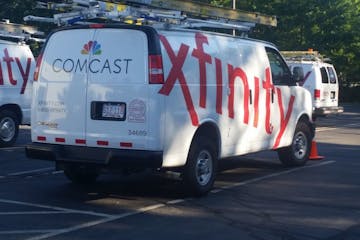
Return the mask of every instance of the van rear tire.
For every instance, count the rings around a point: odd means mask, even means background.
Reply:
[[[309,126],[306,122],[302,121],[297,124],[292,142],[290,146],[282,148],[277,151],[279,159],[284,166],[292,167],[301,166],[305,165],[309,158],[310,153],[311,149],[311,140],[312,142],[311,131]]]
[[[14,112],[8,110],[4,110],[0,112],[0,147],[8,147],[13,145],[16,141],[18,136],[19,128],[19,120],[17,116]]]
[[[184,184],[187,192],[188,192],[192,195],[200,197],[207,194],[213,187],[217,171],[217,153],[216,148],[214,144],[210,139],[203,137],[197,137],[192,143],[188,156],[187,162],[182,175]]]
[[[67,178],[72,182],[76,184],[88,184],[95,183],[99,175],[99,170],[93,167],[90,167],[73,164],[69,164],[64,167],[64,173]]]

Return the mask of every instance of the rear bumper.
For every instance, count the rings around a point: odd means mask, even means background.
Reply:
[[[26,146],[25,150],[27,158],[53,161],[58,162],[70,162],[82,164],[96,164],[104,166],[102,167],[117,168],[131,167],[142,168],[158,168],[162,166],[162,160],[163,152],[161,151],[128,150],[124,149],[96,148],[61,145],[49,144],[33,143]]]
[[[343,113],[344,111],[343,107],[339,106],[335,106],[333,107],[327,107],[315,108],[314,112],[312,113],[316,116],[324,116],[328,115],[335,114]]]

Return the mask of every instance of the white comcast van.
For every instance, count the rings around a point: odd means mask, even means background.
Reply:
[[[293,72],[295,71],[300,73],[303,77],[299,82],[299,85],[309,90],[312,95],[312,100],[314,117],[321,116],[325,116],[331,114],[337,114],[343,112],[343,107],[339,106],[339,82],[337,76],[336,71],[333,65],[329,63],[322,61],[319,57],[314,58],[313,54],[320,55],[316,52],[307,52],[299,51],[299,53],[303,53],[306,55],[295,57],[291,57],[287,58],[287,63]],[[290,52],[281,52],[286,55],[288,53],[295,53],[298,51]]]
[[[280,160],[286,165],[296,166],[306,164],[314,131],[311,118],[312,110],[310,93],[305,89],[296,85],[284,60],[273,45],[263,42],[189,30],[173,31],[156,29],[146,26],[93,24],[95,25],[68,28],[56,31],[49,36],[35,74],[32,108],[32,144],[26,147],[27,157],[55,161],[58,168],[64,169],[65,175],[74,182],[90,182],[95,180],[102,169],[140,169],[149,168],[179,171],[189,191],[197,195],[205,194],[212,188],[220,159],[263,150],[278,150]]]
[[[4,147],[11,146],[17,139],[19,128],[19,124],[30,124],[31,97],[32,95],[32,80],[34,73],[35,65],[35,61],[32,53],[28,46],[24,44],[20,44],[8,41],[0,40],[0,147]]]

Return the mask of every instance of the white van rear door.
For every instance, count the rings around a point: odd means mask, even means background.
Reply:
[[[334,74],[331,75],[332,79],[330,79],[329,69],[328,65],[322,65],[320,68],[321,75],[322,79],[321,81],[322,81],[320,92],[320,106],[318,107],[329,107],[334,106],[334,100],[336,96],[336,92],[334,90],[333,86],[338,84],[331,83],[331,81],[334,81]],[[337,80],[335,80],[335,83],[337,83]]]
[[[330,107],[337,106],[338,106],[338,96],[339,88],[338,79],[334,67],[330,65],[330,66],[327,67],[327,71],[329,76],[329,97],[327,100],[327,106],[332,106]]]
[[[32,118],[32,140],[42,142],[74,145],[75,144],[85,144],[85,124],[87,113],[86,103],[87,87],[87,73],[89,65],[89,55],[85,53],[86,48],[85,44],[94,36],[95,31],[88,29],[77,29],[56,32],[52,34],[47,43],[42,59],[40,73],[38,81],[34,82],[34,92]]]
[[[89,80],[87,88],[86,104],[86,108],[88,112],[86,116],[86,142],[88,146],[119,148],[132,148],[143,149],[147,145],[148,129],[147,121],[148,115],[148,92],[150,87],[148,83],[148,43],[146,34],[142,31],[131,29],[121,29],[104,28],[96,30],[92,51],[90,57]]]

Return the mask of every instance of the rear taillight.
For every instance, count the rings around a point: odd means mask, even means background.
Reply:
[[[32,80],[36,81],[38,80],[40,68],[42,60],[43,55],[41,54],[40,54],[37,59],[36,63],[36,67],[34,73],[34,79]]]
[[[319,89],[315,89],[314,92],[314,98],[315,100],[319,100],[320,98],[320,90]]]
[[[164,83],[163,66],[162,59],[161,55],[150,55],[149,58],[149,83],[152,84],[162,84]]]

